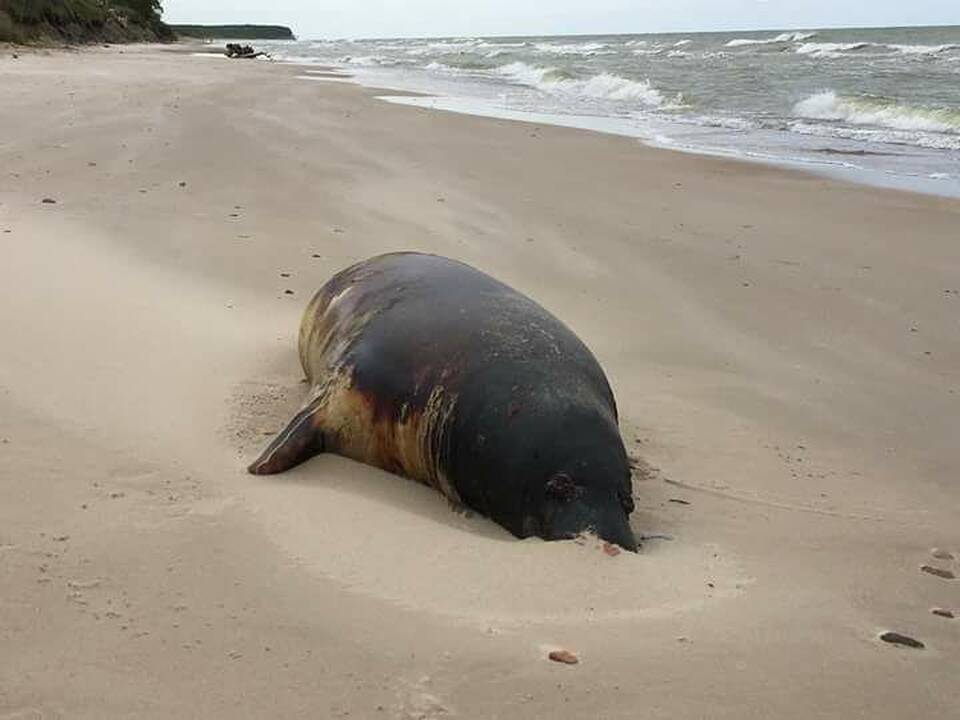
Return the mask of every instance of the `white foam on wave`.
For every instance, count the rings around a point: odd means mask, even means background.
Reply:
[[[818,123],[806,121],[796,121],[788,124],[787,129],[797,134],[835,139],[849,140],[864,143],[908,146],[940,151],[960,151],[960,137],[956,136],[916,131],[905,131],[864,126],[850,127],[826,123]]]
[[[883,142],[889,142],[941,149],[960,149],[960,111],[941,108],[920,107],[867,99],[842,97],[830,89],[811,96],[797,103],[794,108],[794,115],[807,120],[818,120],[839,122],[858,127],[853,129],[826,125],[796,123],[791,126],[792,131],[808,134],[820,134]],[[860,131],[860,127],[875,128],[867,132]]]
[[[741,38],[730,40],[725,47],[743,47],[757,45],[761,45],[778,44],[794,42],[801,42],[809,39],[815,36],[815,32],[804,33],[800,32],[787,32],[772,38],[757,39],[755,38]]]
[[[559,43],[538,43],[533,46],[535,51],[542,54],[592,56],[599,54],[609,54],[616,51],[610,50],[608,45],[604,43],[592,42],[582,43],[565,44]]]
[[[573,78],[557,68],[531,66],[521,62],[516,62],[498,68],[496,72],[512,82],[530,86],[550,94],[619,101],[637,101],[649,107],[662,107],[668,104],[667,99],[648,81],[636,81],[607,73],[603,73],[584,79]]]
[[[960,45],[954,44],[930,45],[910,45],[890,44],[885,46],[905,55],[937,55],[943,53],[960,50]]]
[[[709,115],[699,115],[689,118],[689,122],[696,125],[739,131],[748,131],[760,129],[762,125],[755,121],[743,118],[731,116]]]
[[[336,63],[365,67],[375,67],[395,62],[388,58],[370,55],[366,56],[350,56],[348,55],[337,58]]]
[[[804,43],[795,49],[795,53],[817,57],[838,57],[845,53],[860,50],[871,46],[873,43],[865,42],[858,42],[854,43]]]

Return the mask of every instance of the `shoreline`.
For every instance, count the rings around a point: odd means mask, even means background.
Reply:
[[[937,178],[896,174],[889,171],[871,170],[840,161],[816,160],[783,157],[722,147],[710,148],[657,139],[637,129],[634,123],[613,118],[516,111],[495,108],[470,99],[418,94],[413,96],[381,95],[381,100],[439,111],[449,112],[535,124],[546,124],[633,138],[650,148],[707,157],[721,158],[747,163],[756,163],[789,171],[805,173],[874,188],[890,189],[948,198],[960,198],[960,179],[949,183]],[[820,152],[843,156],[844,152],[827,149]],[[851,156],[857,156],[857,151],[850,151]],[[327,75],[328,80],[338,79]]]
[[[438,111],[538,125],[548,125],[635,139],[648,148],[767,166],[872,188],[894,190],[950,199],[960,198],[960,177],[947,183],[944,179],[918,175],[898,174],[890,171],[865,168],[840,160],[793,158],[739,149],[687,145],[642,131],[634,121],[610,117],[538,112],[500,108],[476,98],[457,97],[432,94],[428,92],[381,85],[374,80],[368,83],[347,65],[306,63],[286,59],[275,62],[305,69],[299,79],[353,84],[375,92],[381,101]],[[842,151],[826,147],[820,151],[827,155],[855,157],[874,154],[869,151]]]
[[[503,717],[699,718],[796,717],[953,718],[959,637],[931,608],[952,607],[952,583],[919,569],[926,564],[957,572],[960,543],[955,517],[960,467],[953,424],[960,406],[960,263],[955,240],[960,201],[840,182],[790,170],[649,148],[630,138],[401,106],[378,100],[379,91],[352,84],[298,80],[299,69],[278,63],[214,62],[153,46],[0,59],[0,250],[0,334],[9,339],[0,358],[0,551],[7,591],[0,600],[0,715],[102,717]],[[322,456],[274,479],[249,476],[244,467],[304,399],[295,340],[302,306],[331,274],[370,255],[404,249],[443,254],[476,266],[540,302],[585,340],[611,379],[629,452],[652,467],[634,478],[636,534],[654,536],[639,555],[610,557],[589,544],[517,541],[485,519],[456,514],[430,489],[334,456]],[[887,630],[919,639],[924,649],[897,648],[878,639]],[[563,667],[546,658],[555,647],[577,651],[581,664]]]
[[[433,40],[332,40],[271,45],[277,56],[292,62],[331,64],[355,75],[364,86],[419,92],[440,98],[432,104],[444,110],[580,127],[633,136],[653,146],[802,168],[861,183],[959,197],[960,117],[949,80],[960,50],[960,37],[954,28],[847,30],[818,29],[809,32],[669,34],[513,37],[509,38],[441,38]],[[900,72],[904,80],[899,92],[888,80]],[[746,80],[755,76],[766,90],[759,92]]]

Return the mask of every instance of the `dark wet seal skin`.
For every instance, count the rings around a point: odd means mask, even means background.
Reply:
[[[397,253],[370,258],[339,273],[323,286],[307,307],[300,330],[300,359],[313,390],[304,408],[249,468],[254,475],[281,472],[322,451],[334,452],[420,481],[495,521],[519,537],[538,536],[548,540],[570,538],[588,530],[631,551],[638,547],[627,518],[633,509],[629,462],[618,430],[616,404],[605,375],[591,352],[564,324],[532,300],[468,265],[441,257],[414,253]]]

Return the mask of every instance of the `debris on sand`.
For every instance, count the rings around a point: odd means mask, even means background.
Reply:
[[[952,580],[956,578],[956,576],[952,571],[929,565],[922,565],[920,569],[923,572],[943,579]]]
[[[880,639],[885,642],[896,645],[916,649],[921,649],[925,648],[924,643],[909,636],[897,632],[889,631],[881,634]]]
[[[254,59],[263,56],[270,58],[269,54],[263,51],[255,51],[253,47],[249,45],[244,45],[237,43],[226,43],[225,55],[229,58]]]
[[[563,649],[549,651],[548,657],[551,661],[571,665],[579,664],[579,658],[574,652]]]
[[[620,547],[616,545],[606,541],[603,544],[603,552],[607,555],[611,557],[618,556],[622,552]]]
[[[938,616],[949,619],[953,619],[957,616],[953,611],[943,608],[931,608],[931,613]]]
[[[49,197],[46,197],[42,199],[41,203],[44,204],[55,204],[58,202],[54,199]]]

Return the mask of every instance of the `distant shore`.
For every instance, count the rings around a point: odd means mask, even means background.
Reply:
[[[956,717],[956,619],[956,580],[960,570],[958,414],[960,399],[959,200],[854,185],[780,168],[649,148],[632,138],[384,103],[379,90],[338,82],[284,63],[193,57],[182,48],[156,45],[0,54],[0,337],[0,564],[0,717],[139,718],[385,717],[396,718],[847,718],[950,720]],[[626,446],[636,461],[634,530],[647,539],[641,554],[610,557],[591,543],[519,541],[489,521],[455,512],[430,489],[340,458],[323,456],[277,478],[254,478],[243,468],[305,398],[295,339],[304,304],[329,276],[361,258],[402,249],[439,253],[477,266],[541,302],[584,339],[611,378]],[[547,658],[556,648],[577,652],[579,665],[558,665]]]
[[[204,25],[174,24],[170,26],[180,39],[198,38],[203,39],[258,40],[294,40],[295,37],[290,27],[279,25],[253,25],[249,24],[233,25]]]

